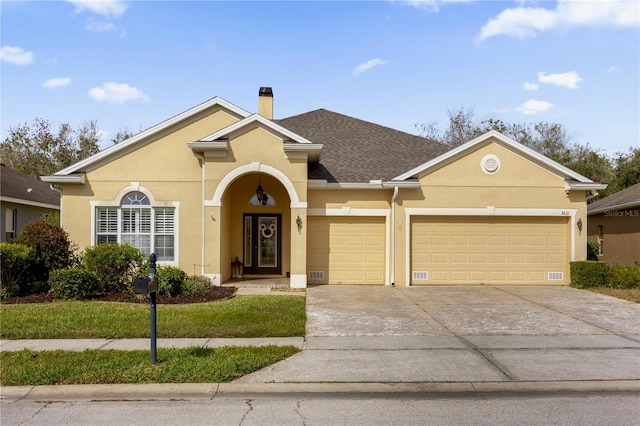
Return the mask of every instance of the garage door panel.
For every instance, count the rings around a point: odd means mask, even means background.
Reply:
[[[323,257],[314,257],[318,250],[314,247],[325,247],[310,238],[307,259],[307,270],[315,272],[324,272],[324,279],[309,279],[309,283],[336,284],[385,284],[385,250],[386,236],[385,217],[309,217],[309,232],[317,238],[331,242],[327,247],[329,254]]]
[[[560,283],[568,282],[568,262],[569,256],[568,217],[412,217],[411,228],[412,239],[411,246],[411,271],[425,271],[427,279],[416,279],[414,284],[442,283],[461,284],[486,283],[518,284],[533,283],[549,283],[549,272],[560,272],[562,276]]]

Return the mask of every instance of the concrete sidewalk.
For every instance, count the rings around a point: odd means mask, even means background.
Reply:
[[[226,384],[57,386],[1,388],[2,399],[58,399],[87,397],[91,399],[156,398],[206,398],[225,393],[357,392],[372,393],[451,393],[572,392],[640,391],[640,305],[606,296],[567,287],[469,286],[437,286],[404,288],[344,286],[318,286],[307,289],[307,337],[267,339],[158,339],[158,347],[249,345],[295,345],[303,350],[290,358]],[[87,347],[106,349],[149,349],[149,339],[117,340],[1,341],[0,350],[17,350],[25,346],[35,350],[56,349],[82,350]]]

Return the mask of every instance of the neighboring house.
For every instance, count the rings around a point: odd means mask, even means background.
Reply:
[[[274,121],[272,89],[260,88],[257,115],[216,97],[42,180],[62,186],[62,222],[79,248],[104,242],[126,242],[158,256],[159,262],[210,277],[218,285],[236,275],[236,257],[244,275],[290,277],[290,286],[299,288],[312,284],[367,284],[390,285],[455,284],[569,284],[569,261],[586,259],[586,235],[576,225],[586,220],[586,191],[605,188],[493,130],[453,150],[437,142],[322,109]]]
[[[588,239],[599,242],[599,259],[611,264],[629,264],[640,260],[640,183],[634,185],[588,205]]]
[[[24,226],[31,222],[40,220],[41,218],[60,211],[60,193],[51,189],[49,184],[23,174],[2,164],[0,171],[0,226],[2,230],[0,237],[1,242],[7,241],[16,237]]]

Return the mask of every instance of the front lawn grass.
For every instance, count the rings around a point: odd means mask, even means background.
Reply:
[[[229,346],[212,349],[199,347],[181,348],[159,348],[157,354],[157,364],[151,365],[149,351],[91,350],[76,352],[58,350],[54,351],[37,351],[25,350],[14,352],[0,352],[0,384],[4,386],[21,386],[85,384],[160,383],[215,383],[228,382],[291,356],[299,351],[295,346],[271,346],[247,347]]]
[[[304,336],[306,316],[304,296],[272,296],[248,295],[215,302],[175,305],[157,305],[157,338],[192,338],[235,337],[239,338]],[[0,304],[0,337],[4,339],[124,338],[150,338],[150,309],[148,304],[88,301],[61,301],[52,303],[32,304]]]
[[[640,303],[640,288],[621,289],[617,289],[606,287],[590,287],[586,289],[588,290],[599,293],[630,301],[637,303]]]

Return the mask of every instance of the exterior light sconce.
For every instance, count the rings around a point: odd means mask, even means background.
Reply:
[[[581,232],[583,228],[583,223],[581,218],[579,219],[578,219],[577,223],[577,227],[580,233],[581,233]]]
[[[298,217],[297,215],[296,222],[299,232],[300,233],[302,226],[302,220],[299,215]]]

